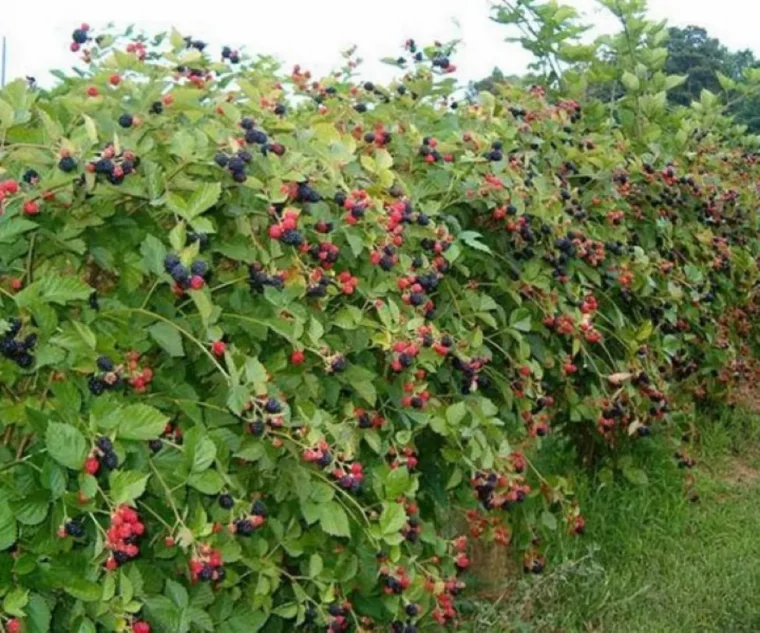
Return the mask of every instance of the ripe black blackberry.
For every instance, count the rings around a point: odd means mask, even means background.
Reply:
[[[272,414],[277,414],[282,411],[282,407],[281,403],[277,400],[273,398],[269,398],[266,402],[264,407],[266,412]]]
[[[112,441],[107,437],[103,436],[97,439],[96,445],[102,452],[106,453],[113,452],[113,446]]]
[[[69,173],[76,170],[78,164],[76,160],[71,156],[65,156],[60,159],[58,165],[59,169],[65,173]]]
[[[114,451],[104,453],[102,458],[101,463],[104,467],[110,470],[117,469],[119,464],[118,457]]]
[[[82,538],[85,534],[85,530],[83,525],[80,520],[74,519],[67,522],[64,527],[66,534],[75,538]]]
[[[110,372],[114,370],[114,365],[110,358],[106,356],[100,356],[97,360],[97,365],[100,370],[104,372]]]
[[[133,124],[134,120],[132,114],[124,113],[119,117],[118,122],[121,127],[126,128],[130,128]]]
[[[75,29],[72,34],[72,40],[76,43],[80,45],[86,43],[88,38],[87,31],[80,29]]]
[[[254,437],[259,437],[263,435],[265,430],[265,423],[261,420],[256,420],[249,424],[249,430]]]
[[[156,101],[151,104],[150,111],[151,114],[155,114],[157,115],[162,114],[163,110],[164,107],[162,102],[160,101]]]
[[[263,517],[267,517],[267,509],[264,503],[259,500],[253,501],[251,512],[254,515]]]
[[[248,519],[239,519],[234,522],[236,529],[236,534],[244,537],[248,537],[255,531],[255,527],[252,522]]]
[[[222,493],[218,498],[218,502],[221,508],[228,510],[234,506],[234,500],[232,496],[227,493]]]
[[[33,169],[28,169],[23,173],[22,179],[25,183],[30,184],[34,184],[39,178],[39,174]]]
[[[107,384],[100,378],[96,376],[91,376],[88,380],[88,388],[92,395],[96,396],[100,396],[107,389]]]

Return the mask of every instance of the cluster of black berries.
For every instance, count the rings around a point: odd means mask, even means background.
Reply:
[[[398,620],[391,623],[391,633],[417,633],[418,629],[411,618],[416,618],[419,614],[419,607],[415,604],[408,604],[405,608],[405,612],[409,619],[406,624],[402,621]]]
[[[164,269],[172,278],[180,289],[184,290],[191,288],[195,290],[199,290],[204,286],[210,275],[210,271],[207,263],[203,260],[197,260],[192,263],[189,269],[181,263],[180,258],[175,254],[168,254],[164,260]]]
[[[85,534],[85,528],[80,518],[69,520],[64,526],[64,530],[66,535],[76,538],[82,538]]]
[[[235,533],[240,536],[247,537],[253,534],[253,532],[265,522],[267,514],[267,510],[265,506],[261,501],[258,500],[253,503],[250,516],[244,518],[236,519],[233,523]]]
[[[436,148],[436,144],[431,137],[424,137],[418,153],[429,162],[439,162],[444,158]]]
[[[299,182],[297,188],[295,198],[296,202],[311,202],[313,203],[321,201],[321,195],[306,182]]]
[[[89,34],[90,26],[84,22],[80,27],[74,30],[72,34],[72,41],[69,48],[73,52],[79,51],[82,45],[87,43],[90,39]],[[27,77],[27,82],[28,80],[33,87],[35,83],[34,77]],[[96,41],[100,44],[102,38],[97,36]]]
[[[328,242],[323,242],[318,244],[312,244],[309,248],[309,253],[312,258],[316,260],[322,265],[329,268],[329,266],[337,262],[339,257],[340,252],[339,247],[332,243]]]
[[[114,450],[112,442],[108,437],[102,436],[96,442],[96,446],[100,454],[100,461],[101,465],[110,470],[118,469],[119,462],[118,457]]]
[[[337,354],[330,358],[327,370],[330,374],[340,373],[344,371],[346,367],[346,359],[344,355],[340,354]]]
[[[312,298],[322,298],[327,296],[327,291],[328,287],[331,283],[331,281],[328,277],[322,276],[316,284],[312,284],[308,286],[306,292],[306,296]]]
[[[22,180],[26,183],[30,185],[36,185],[40,178],[38,173],[36,170],[29,168],[23,173]]]
[[[285,147],[279,143],[269,143],[267,134],[263,131],[256,128],[254,120],[249,117],[246,117],[241,120],[240,125],[245,131],[245,140],[247,144],[260,146],[261,153],[266,156],[270,151],[276,155],[281,156],[285,153]],[[274,109],[276,114],[285,114],[284,106],[278,106]]]
[[[491,145],[491,150],[484,155],[488,160],[496,162],[497,161],[501,161],[503,158],[503,143],[500,141],[494,141]]]
[[[172,422],[168,422],[161,436],[163,438],[171,441],[175,444],[179,445],[183,445],[183,436],[181,428]],[[149,441],[149,447],[152,452],[156,453],[160,451],[163,445],[162,439],[154,439]]]
[[[252,156],[250,152],[242,150],[233,155],[229,155],[223,152],[218,152],[214,157],[214,161],[219,167],[226,168],[230,171],[234,181],[240,183],[245,182],[247,178],[246,167],[252,160]]]
[[[193,48],[197,50],[202,52],[206,47],[206,43],[200,40],[193,40],[191,36],[189,36],[184,38],[186,48]]]
[[[438,54],[432,59],[432,63],[433,67],[437,67],[443,69],[441,70],[445,70],[450,69],[451,63],[448,57],[442,54]]]
[[[67,154],[61,157],[58,164],[58,168],[65,173],[69,173],[74,171],[78,168],[78,163],[76,159],[72,156]]]
[[[198,242],[199,247],[199,251],[204,251],[208,247],[209,241],[209,237],[206,233],[191,232],[187,232],[187,243],[190,244]]]
[[[269,275],[260,263],[252,263],[249,269],[249,285],[252,291],[256,293],[262,293],[267,285],[277,290],[281,290],[284,285],[282,278],[277,275]]]
[[[27,335],[23,340],[17,338],[20,332],[22,325],[20,319],[12,318],[9,322],[9,328],[0,339],[0,353],[4,357],[14,362],[20,367],[25,369],[30,367],[34,364],[34,359],[31,353],[35,346],[37,341],[37,336],[34,334]]]
[[[105,356],[102,356],[97,359],[97,366],[101,373],[100,375],[96,374],[92,375],[88,380],[88,388],[93,395],[99,396],[107,390],[115,390],[125,385],[124,380],[117,372],[111,359]]]
[[[454,356],[452,362],[454,368],[462,372],[461,389],[462,394],[467,394],[475,391],[479,388],[483,389],[488,388],[491,384],[490,376],[480,373],[489,360],[482,358],[476,358],[468,362]]]
[[[240,56],[238,50],[233,50],[228,46],[223,46],[221,54],[223,60],[225,59],[234,64],[238,64],[240,61]]]
[[[97,176],[103,176],[107,181],[113,185],[119,185],[123,182],[125,177],[131,174],[136,170],[140,163],[140,158],[130,151],[123,151],[116,155],[114,143],[108,143],[97,159],[88,163],[87,170]]]

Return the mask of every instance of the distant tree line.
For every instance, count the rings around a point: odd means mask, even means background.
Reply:
[[[668,58],[665,69],[668,74],[683,75],[688,78],[685,82],[668,93],[670,103],[687,106],[693,101],[698,101],[703,88],[720,95],[727,89],[721,82],[721,75],[731,81],[742,83],[748,70],[756,69],[760,74],[760,61],[751,50],[732,51],[716,38],[710,36],[706,29],[696,26],[688,26],[684,28],[673,27],[669,29]],[[728,94],[729,109],[739,123],[747,125],[751,133],[760,133],[760,92],[756,94]],[[531,81],[531,77],[506,76],[499,68],[495,68],[489,76],[471,84],[470,94],[477,94],[480,90],[493,91],[497,84]],[[599,92],[607,99],[616,94],[615,90]]]

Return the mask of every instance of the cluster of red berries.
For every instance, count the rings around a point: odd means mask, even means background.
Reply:
[[[298,229],[299,211],[296,209],[288,209],[284,211],[280,220],[277,224],[270,226],[268,233],[270,238],[291,246],[299,247],[305,242],[302,234]]]
[[[82,23],[79,28],[74,30],[72,34],[72,41],[70,45],[70,49],[73,53],[79,51],[82,45],[86,43],[90,38],[89,37],[90,26],[86,23]]]
[[[18,181],[9,178],[8,180],[0,181],[0,215],[4,214],[4,203],[7,198],[18,193],[20,188]]]
[[[139,542],[145,531],[145,526],[140,520],[138,513],[132,507],[121,505],[111,516],[111,525],[107,532],[107,547],[112,553],[106,562],[106,568],[111,571],[140,555]]]
[[[93,476],[97,474],[102,466],[108,470],[113,470],[117,468],[119,464],[118,457],[114,449],[112,442],[108,437],[102,436],[97,440],[94,448],[87,459],[85,460],[84,471]]]
[[[397,567],[395,570],[391,570],[388,566],[384,565],[380,567],[379,573],[384,585],[383,592],[388,595],[399,595],[408,588],[411,583],[410,579],[405,568],[401,566]]]
[[[554,316],[548,315],[543,320],[543,325],[549,329],[553,330],[559,334],[568,336],[573,334],[575,330],[575,318],[571,315],[564,315]]]
[[[321,267],[326,270],[330,270],[339,259],[340,250],[338,246],[330,242],[321,242],[321,243],[309,245],[304,243],[301,248],[303,251],[308,252],[311,257],[318,262]]]
[[[354,415],[357,421],[358,427],[361,429],[368,429],[372,428],[377,429],[381,428],[385,422],[385,418],[378,412],[368,412],[362,408],[358,408],[354,410]]]
[[[22,622],[17,618],[11,618],[6,621],[5,626],[8,633],[21,633],[22,627]]]
[[[181,297],[187,289],[198,290],[204,287],[210,275],[210,270],[206,261],[202,260],[193,261],[189,268],[183,265],[178,255],[171,253],[164,258],[164,270],[171,276],[174,283],[173,289],[174,293]]]
[[[401,399],[401,405],[405,407],[420,410],[424,410],[431,396],[429,392],[426,389],[418,390],[414,383],[406,382],[403,387],[405,394]]]
[[[197,557],[191,559],[189,566],[191,577],[193,582],[203,581],[217,582],[223,580],[225,576],[225,570],[223,566],[223,558],[221,552],[212,548],[209,545],[203,544],[199,546]]]
[[[249,536],[266,522],[267,510],[265,506],[259,499],[253,502],[250,514],[248,516],[236,519],[230,526],[230,533],[245,537]],[[219,498],[221,504],[223,496]],[[225,507],[226,503],[221,506]]]
[[[386,453],[386,459],[388,460],[390,468],[394,470],[400,467],[404,466],[410,471],[416,468],[418,461],[417,455],[414,449],[410,447],[404,447],[400,452],[391,446]]]
[[[519,475],[509,476],[493,472],[487,473],[477,472],[470,482],[476,497],[485,510],[498,509],[509,510],[514,503],[519,503],[525,500],[531,489]]]
[[[86,168],[88,172],[104,178],[111,184],[117,186],[123,183],[126,176],[134,173],[139,166],[141,159],[129,150],[123,150],[117,153],[113,143],[108,143],[95,159],[87,163]]]
[[[332,471],[331,476],[337,481],[341,488],[354,493],[358,492],[361,486],[364,476],[362,463],[357,462],[349,464],[345,464],[338,466]]]
[[[128,381],[131,387],[138,393],[144,393],[148,388],[152,382],[155,374],[150,366],[139,367],[140,353],[134,350],[127,353],[127,370],[129,376]]]
[[[420,347],[416,344],[410,341],[397,341],[392,348],[393,356],[390,364],[392,371],[399,373],[411,367],[414,363],[415,358],[417,357],[420,351]]]
[[[419,512],[419,506],[414,502],[410,501],[405,503],[405,512],[407,516],[406,522],[401,529],[401,533],[408,542],[415,543],[418,541],[422,527]]]
[[[115,390],[124,386],[124,381],[122,375],[122,366],[116,367],[111,359],[106,356],[100,356],[97,360],[96,364],[99,372],[89,377],[88,382],[89,391],[95,396],[100,396],[105,390]]]
[[[321,468],[325,468],[333,462],[333,456],[327,443],[323,439],[315,447],[305,449],[302,453],[302,458],[307,462],[312,462],[316,464]]]
[[[346,210],[344,217],[344,221],[350,225],[354,225],[364,216],[372,201],[367,191],[359,189],[353,190],[347,195],[343,192],[337,192],[334,197],[335,202]]]

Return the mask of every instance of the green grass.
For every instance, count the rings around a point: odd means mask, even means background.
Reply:
[[[551,566],[544,577],[519,580],[498,604],[481,605],[471,631],[543,633],[575,632],[626,633],[742,633],[760,630],[760,609],[756,606],[760,589],[760,424],[756,418],[737,416],[728,427],[721,423],[708,424],[695,449],[699,462],[695,470],[697,501],[692,501],[684,486],[684,472],[658,451],[670,451],[663,445],[651,449],[648,485],[636,486],[623,482],[601,483],[598,477],[581,478],[579,496],[587,521],[587,536],[553,545],[550,559],[566,561]]]

